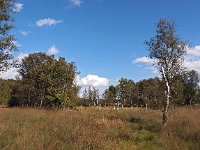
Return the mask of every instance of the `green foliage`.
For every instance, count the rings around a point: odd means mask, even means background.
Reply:
[[[147,80],[143,80],[136,83],[136,96],[135,98],[137,102],[137,104],[141,105],[145,105],[147,109],[148,107],[155,108],[160,108],[162,105],[163,94],[162,81],[158,78],[151,78]]]
[[[9,85],[8,81],[1,79],[0,80],[0,105],[7,105],[9,98],[10,100],[11,94],[11,89]]]
[[[108,106],[113,104],[116,105],[115,103],[119,102],[123,104],[128,107],[133,106],[144,106],[154,108],[161,108],[162,104],[163,105],[162,101],[164,98],[164,93],[163,82],[158,78],[153,78],[146,80],[142,80],[138,82],[135,83],[134,81],[124,78],[121,78],[116,86],[111,85],[108,89],[107,88],[103,94],[104,102],[107,103]]]
[[[184,87],[184,93],[186,101],[185,102],[187,105],[192,104],[192,101],[196,101],[198,92],[199,74],[198,76],[198,73],[194,70],[191,71],[187,71],[184,75],[183,80],[185,89]]]
[[[49,56],[44,53],[34,53],[23,59],[19,72],[22,78],[20,82],[24,85],[18,89],[21,89],[17,91],[13,94],[20,100],[20,105],[25,105],[38,106],[43,107],[41,106],[58,107],[64,107],[73,105],[76,101],[79,88],[75,85],[75,78],[77,73],[76,71],[76,67],[74,63],[67,63],[64,58],[55,59],[54,56]],[[23,96],[27,100],[23,102]],[[28,90],[24,90],[25,87]]]
[[[112,85],[108,87],[108,90],[107,88],[103,94],[104,101],[105,105],[111,105],[117,102],[116,97],[117,99],[117,91],[115,86]]]
[[[166,87],[165,92],[166,98],[164,102],[163,125],[166,126],[169,116],[169,112],[168,114],[170,103],[170,98],[172,93],[171,89],[172,89],[173,78],[182,72],[182,64],[184,57],[185,52],[186,54],[186,43],[181,40],[180,39],[176,34],[175,22],[171,22],[166,19],[160,19],[156,27],[156,35],[148,41],[144,43],[148,46],[149,56],[149,57],[155,60],[155,64],[161,74]]]
[[[0,32],[0,72],[8,68],[11,63],[10,62],[12,61],[8,61],[12,58],[12,56],[11,52],[16,50],[16,45],[15,47],[14,40],[15,40],[14,36],[9,33],[12,28],[13,30],[14,26],[14,20],[12,17],[12,13],[13,13],[12,9],[15,1],[13,0],[0,0],[0,25],[1,23]]]
[[[171,22],[166,19],[160,19],[156,27],[156,36],[150,39],[150,41],[146,41],[145,43],[148,47],[149,54],[150,58],[155,59],[156,61],[155,65],[157,66],[158,70],[162,75],[164,80],[165,75],[168,82],[170,87],[173,81],[173,78],[179,74],[182,68],[182,64],[184,56],[186,52],[186,43],[181,40],[180,39],[176,34],[175,22]],[[162,70],[163,67],[163,72]]]
[[[117,97],[120,102],[124,105],[132,106],[133,105],[134,91],[135,85],[134,81],[126,78],[122,78],[118,81],[118,85],[116,87],[117,93]]]
[[[197,72],[193,70],[191,71],[185,71],[181,74],[174,77],[172,84],[172,92],[171,94],[172,98],[172,102],[176,105],[180,106],[185,104],[188,105],[194,103],[198,101],[198,90],[199,86],[198,84],[199,80],[199,76]]]
[[[88,87],[88,89],[86,88],[84,89],[82,98],[80,103],[81,103],[82,106],[92,106],[92,105],[94,106],[99,105],[100,101],[99,103],[100,98],[99,89],[98,89],[94,87]]]
[[[184,55],[186,52],[186,43],[180,40],[180,39],[176,34],[175,22],[171,22],[166,19],[160,19],[158,23],[157,24],[156,33],[157,33],[155,37],[151,38],[150,41],[146,41],[145,43],[148,47],[149,53],[150,58],[155,59],[157,60],[156,67],[157,65],[159,71],[162,72],[161,69],[161,67],[163,67],[168,80],[171,81],[171,77],[172,78],[180,72],[182,62]]]

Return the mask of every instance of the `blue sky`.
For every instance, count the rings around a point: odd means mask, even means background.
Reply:
[[[42,51],[51,54],[55,54],[56,57],[65,57],[69,62],[74,61],[77,65],[78,71],[80,71],[79,80],[79,85],[84,86],[94,85],[101,88],[111,84],[116,84],[116,80],[122,77],[130,78],[136,81],[156,76],[155,71],[152,67],[151,60],[145,57],[148,53],[144,41],[149,39],[155,35],[155,23],[161,18],[165,18],[176,21],[177,27],[177,32],[182,39],[189,42],[190,46],[186,64],[191,68],[200,72],[200,58],[200,33],[200,0],[109,0],[18,0],[15,11],[16,27],[13,32],[16,36],[20,50],[14,55],[19,58],[25,56],[30,53]],[[9,72],[3,74],[3,78],[11,78],[16,74],[14,69]]]

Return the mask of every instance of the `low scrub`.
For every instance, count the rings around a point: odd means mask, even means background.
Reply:
[[[161,120],[162,112],[155,110],[147,110],[138,108],[115,110],[108,108],[104,108],[100,110],[95,108],[78,108],[78,111],[70,110],[50,110],[34,109],[6,108],[0,110],[0,149],[18,149],[22,150],[24,149],[28,150],[43,149],[57,150],[64,149],[71,149],[84,150],[98,149],[133,150],[150,149],[155,150],[164,149],[192,149],[196,150],[200,149],[200,135],[199,118],[200,112],[199,108],[192,109],[188,108],[181,108],[171,111],[171,114],[168,126],[163,130]]]

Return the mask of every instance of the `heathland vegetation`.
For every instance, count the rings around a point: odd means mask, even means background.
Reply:
[[[161,111],[148,109],[148,110],[139,108],[115,110],[108,108],[99,109],[90,107],[86,108],[78,108],[78,111],[68,109],[56,111],[58,110],[32,109],[28,108],[24,109],[20,108],[4,109],[0,109],[0,150],[8,149],[31,150],[35,149],[64,150],[68,149],[93,150],[101,150],[105,149],[110,150],[170,150],[199,150],[200,146],[200,121],[199,119],[200,111],[199,107],[195,108],[181,107],[171,111],[170,118],[167,126],[163,129],[161,119],[162,115]]]

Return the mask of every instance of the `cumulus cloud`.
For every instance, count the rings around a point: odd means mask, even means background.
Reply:
[[[49,56],[50,55],[54,55],[58,53],[59,51],[54,44],[48,51]]]
[[[24,36],[29,36],[30,32],[28,31],[20,31],[20,33]]]
[[[135,64],[140,64],[137,66],[142,67],[144,67],[145,71],[153,74],[157,74],[158,73],[157,69],[152,65],[157,61],[148,57],[138,57],[140,58],[136,58],[135,61],[134,59],[132,63]]]
[[[4,71],[1,75],[0,73],[0,78],[5,79],[16,79],[17,74],[18,76],[17,68],[10,68],[10,69],[5,72]]]
[[[19,12],[23,9],[23,5],[25,5],[20,3],[15,3],[13,9],[14,12]]]
[[[189,55],[193,55],[191,56],[196,57],[200,56],[200,46],[194,46],[196,47],[188,48],[187,53]]]
[[[46,18],[42,19],[36,21],[36,26],[41,27],[46,26],[50,26],[58,24],[62,22],[62,20],[57,20],[50,18]]]
[[[196,46],[194,47],[189,48],[188,46],[187,53],[185,56],[184,66],[188,69],[191,70],[196,70],[199,74],[200,72],[200,56],[199,58],[200,54],[200,46]]]
[[[19,75],[18,70],[17,68],[12,68],[14,67],[11,68],[6,71],[2,73],[0,73],[0,78],[5,79],[16,79],[16,75],[17,77]],[[17,56],[16,61],[17,59],[20,63],[21,62],[23,58],[28,57],[28,54],[26,53],[21,53]]]
[[[79,7],[80,5],[81,7],[82,1],[83,0],[70,0],[71,4],[71,5]]]
[[[77,78],[77,84],[82,87],[88,87],[90,86],[99,88],[100,87],[104,87],[109,85],[109,80],[107,78],[98,76],[99,75],[94,75],[90,74],[82,78],[78,77]]]

